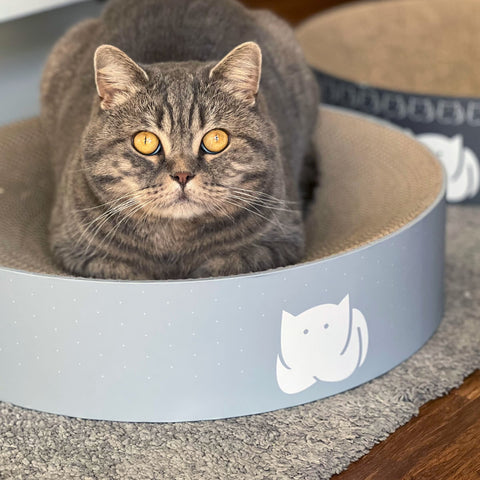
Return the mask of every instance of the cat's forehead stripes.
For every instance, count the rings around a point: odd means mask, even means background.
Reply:
[[[174,129],[175,123],[174,106],[170,103],[173,99],[168,99],[169,95],[167,93],[163,98],[162,109],[163,107],[163,121],[161,125],[162,129],[166,131],[167,133],[172,134]]]
[[[159,99],[158,103],[159,113],[156,117],[158,122],[158,127],[168,138],[169,148],[165,145],[165,151],[169,150],[182,151],[191,151],[194,144],[199,143],[195,141],[198,136],[202,137],[205,123],[205,109],[201,104],[199,97],[195,93],[195,89],[190,85],[186,85],[182,83],[178,85],[170,85]]]

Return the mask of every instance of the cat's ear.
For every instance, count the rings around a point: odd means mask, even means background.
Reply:
[[[282,324],[285,323],[286,323],[296,318],[295,317],[295,316],[286,311],[283,310],[282,313]]]
[[[340,304],[338,306],[343,310],[346,312],[348,312],[347,315],[351,314],[350,313],[350,307],[349,294],[347,294],[342,300]]]
[[[111,45],[102,45],[97,48],[94,57],[95,79],[98,94],[101,100],[100,105],[102,109],[107,110],[111,109],[123,103],[136,93],[142,85],[148,81],[148,74],[121,50]]]
[[[210,72],[210,79],[220,83],[225,90],[235,97],[251,106],[255,104],[257,91],[258,92],[261,74],[262,54],[259,46],[254,42],[247,42],[238,46],[223,58],[218,64],[214,66]]]

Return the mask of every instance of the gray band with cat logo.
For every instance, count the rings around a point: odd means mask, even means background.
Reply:
[[[395,233],[360,249],[318,261],[256,274],[194,281],[119,282],[48,276],[0,268],[0,399],[29,408],[77,417],[111,420],[156,422],[211,419],[252,414],[302,404],[344,391],[381,375],[406,359],[423,345],[440,324],[443,310],[443,288],[445,205],[443,191],[434,204],[418,218]]]
[[[411,133],[434,152],[445,167],[447,174],[447,201],[454,203],[462,202],[480,204],[480,99],[475,98],[428,96],[383,89],[351,82],[314,69],[322,91],[322,103],[341,107],[385,120]]]

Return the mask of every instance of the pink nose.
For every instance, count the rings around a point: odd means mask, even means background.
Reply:
[[[177,172],[172,175],[171,176],[172,179],[176,181],[183,187],[192,179],[195,175],[189,172]]]

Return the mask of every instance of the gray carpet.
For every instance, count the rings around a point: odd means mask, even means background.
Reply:
[[[446,314],[440,329],[424,348],[402,365],[380,378],[349,392],[299,407],[250,417],[218,421],[176,424],[131,424],[80,420],[39,413],[0,403],[0,476],[1,480],[20,479],[69,480],[158,479],[328,479],[333,474],[341,471],[417,413],[421,405],[460,384],[465,376],[480,367],[480,207],[449,207],[446,285]]]

